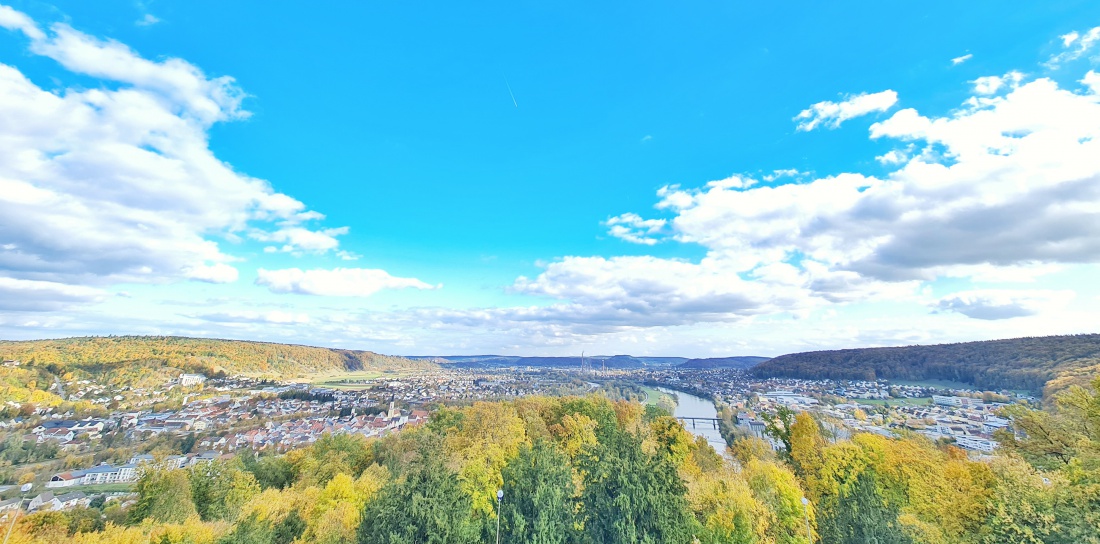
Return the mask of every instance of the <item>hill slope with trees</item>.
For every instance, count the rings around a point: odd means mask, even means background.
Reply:
[[[752,373],[758,377],[777,377],[810,379],[889,380],[946,380],[971,384],[979,389],[994,390],[1008,389],[1052,392],[1063,389],[1070,385],[1086,383],[1100,371],[1100,334],[1038,337],[937,345],[835,350],[789,354],[774,358],[753,368]]]
[[[316,373],[344,371],[437,368],[433,363],[377,354],[373,352],[247,341],[161,336],[108,336],[26,341],[0,341],[0,359],[13,360],[39,367],[54,367],[60,370],[82,370],[93,373],[116,368],[121,370],[134,363],[157,363],[186,371],[288,377]]]

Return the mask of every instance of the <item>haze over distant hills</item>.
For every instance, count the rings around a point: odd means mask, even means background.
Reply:
[[[695,359],[683,357],[657,357],[622,355],[605,356],[596,355],[583,357],[583,362],[595,368],[622,369],[653,367],[714,368],[729,368],[746,369],[767,360],[767,357],[732,357],[701,359]],[[445,366],[450,365],[469,368],[478,367],[522,366],[537,367],[582,367],[582,356],[538,357],[491,355],[473,355],[471,356],[443,356],[409,357],[414,359],[429,360]]]

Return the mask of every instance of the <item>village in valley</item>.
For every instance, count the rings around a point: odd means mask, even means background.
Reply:
[[[96,409],[79,412],[6,401],[0,426],[0,478],[0,516],[16,510],[61,510],[115,501],[123,504],[133,499],[132,487],[145,467],[187,468],[237,455],[261,456],[282,453],[312,444],[326,434],[356,434],[373,438],[427,423],[435,407],[535,395],[597,395],[652,404],[662,399],[677,416],[683,416],[669,397],[689,395],[714,403],[710,413],[685,415],[710,420],[727,440],[751,434],[781,447],[766,427],[781,411],[814,413],[839,440],[861,431],[890,436],[914,432],[938,443],[952,444],[978,458],[998,448],[993,433],[1010,425],[999,413],[1006,404],[1038,402],[1032,397],[1007,391],[980,392],[958,384],[910,384],[881,381],[848,381],[752,378],[743,370],[724,368],[698,369],[667,365],[626,369],[504,366],[458,367],[399,375],[354,374],[310,382],[274,380],[240,376],[211,377],[185,373],[158,387],[117,387],[90,380],[53,384],[55,390]],[[18,365],[19,361],[4,361],[6,367]]]

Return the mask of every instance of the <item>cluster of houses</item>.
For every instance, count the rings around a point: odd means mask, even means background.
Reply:
[[[998,446],[992,435],[996,430],[1010,427],[1010,421],[997,415],[1003,404],[976,398],[974,391],[936,388],[916,385],[899,385],[870,381],[846,381],[787,379],[776,378],[755,380],[737,371],[701,369],[664,369],[657,371],[648,371],[646,377],[705,392],[730,404],[741,412],[739,422],[746,432],[770,441],[764,431],[765,423],[755,418],[755,411],[769,412],[780,406],[817,412],[843,422],[839,433],[868,432],[889,436],[902,429],[918,432],[934,440],[950,440],[958,447],[980,454],[992,453]],[[886,413],[868,413],[871,403],[861,404],[862,399],[875,402],[884,400],[892,405]],[[893,401],[898,398],[930,398],[929,404],[913,404]],[[821,399],[854,399],[846,403],[823,403]]]
[[[204,438],[198,443],[198,447],[227,451],[243,449],[274,451],[283,451],[308,446],[326,434],[360,434],[368,437],[380,436],[407,426],[416,426],[424,423],[428,420],[429,412],[422,410],[413,410],[409,415],[403,415],[391,406],[390,410],[387,414],[371,415],[353,415],[345,418],[315,417],[298,418],[277,423],[269,422],[262,427],[219,437],[215,436]]]
[[[63,449],[85,445],[86,440],[93,440],[99,438],[101,434],[111,426],[111,421],[102,419],[87,419],[83,420],[44,420],[30,431],[35,443],[55,442]]]
[[[69,471],[56,474],[44,485],[48,488],[62,488],[80,485],[92,485],[116,483],[126,483],[136,481],[140,475],[140,470],[143,465],[152,464],[165,468],[186,468],[218,459],[222,454],[216,451],[208,451],[198,454],[194,454],[170,456],[156,464],[153,456],[146,454],[133,456],[126,464],[116,466],[105,463],[88,469]]]

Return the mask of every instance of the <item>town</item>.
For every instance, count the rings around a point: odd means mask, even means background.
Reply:
[[[1010,425],[999,410],[1009,402],[1036,402],[1036,398],[1007,392],[982,392],[955,385],[819,380],[755,379],[736,369],[693,369],[670,366],[633,369],[599,369],[567,367],[517,367],[455,368],[402,376],[351,376],[310,383],[241,377],[209,377],[199,374],[182,374],[159,387],[116,386],[86,380],[53,386],[68,393],[68,401],[83,401],[81,410],[6,402],[0,425],[1,512],[76,508],[94,502],[131,501],[131,488],[145,466],[187,468],[239,454],[270,455],[310,445],[326,434],[358,434],[368,437],[381,436],[427,422],[434,407],[535,395],[549,396],[603,394],[613,398],[649,402],[654,386],[705,399],[730,416],[723,433],[761,437],[778,449],[778,441],[766,433],[766,422],[780,410],[809,411],[832,428],[839,439],[861,431],[891,436],[905,432],[919,433],[938,443],[952,444],[979,457],[997,449],[993,433]]]

